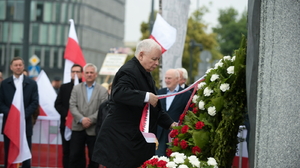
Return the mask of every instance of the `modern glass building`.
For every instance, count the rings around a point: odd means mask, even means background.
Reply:
[[[20,56],[24,58],[27,68],[30,64],[28,60],[34,55],[38,56],[40,59],[38,66],[46,72],[50,79],[55,76],[63,76],[64,61],[63,57],[69,31],[69,19],[73,19],[75,23],[75,27],[80,45],[87,62],[93,63],[100,69],[106,54],[110,48],[117,47],[123,47],[124,33],[125,7],[125,0],[35,0],[0,0],[0,69],[4,72],[4,77],[8,77],[11,73],[9,69],[9,64],[11,59],[16,56]]]

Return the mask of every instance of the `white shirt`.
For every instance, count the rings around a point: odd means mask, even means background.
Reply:
[[[170,106],[172,103],[175,97],[176,96],[169,96],[171,97],[167,97],[166,100],[166,111],[169,111],[167,110],[171,107]],[[167,95],[175,93],[177,93],[179,89],[179,85],[177,85],[175,89],[172,91],[169,90],[169,88],[167,88]]]
[[[20,78],[18,78],[13,75],[13,77],[15,88],[19,82],[23,82],[24,76],[22,73],[19,77]]]

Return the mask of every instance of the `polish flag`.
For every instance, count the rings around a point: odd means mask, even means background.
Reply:
[[[153,28],[151,33],[150,38],[154,40],[160,45],[162,49],[162,53],[163,53],[169,49],[170,49],[173,44],[175,43],[176,39],[177,30],[164,20],[162,16],[158,13],[157,14],[156,19],[154,23]]]
[[[77,36],[75,28],[73,19],[71,19],[69,20],[70,24],[69,35],[65,51],[64,55],[65,63],[64,72],[64,76],[63,83],[67,83],[71,81],[71,68],[73,65],[74,64],[78,64],[82,66],[83,68],[86,64],[86,62],[83,54],[79,45]]]
[[[22,84],[23,78],[21,78],[16,87],[16,89],[12,103],[7,118],[6,123],[4,127],[4,133],[10,140],[8,156],[8,168],[12,168],[16,167],[15,163],[20,163],[26,160],[31,159],[31,154],[27,141],[26,136],[26,132],[25,127],[26,129],[25,120],[25,114],[23,98],[23,89]]]
[[[57,95],[51,84],[51,83],[47,75],[43,69],[38,76],[36,80],[38,86],[39,102],[39,110],[40,114],[39,114],[38,118],[44,120],[58,120],[60,119],[60,115],[59,114],[53,105],[56,99]]]
[[[65,61],[64,76],[63,83],[67,83],[71,81],[71,68],[74,64],[78,64],[82,66],[83,68],[86,64],[86,62],[83,54],[79,45],[77,36],[75,28],[73,19],[71,19],[69,20],[70,24],[69,35],[68,40],[65,51],[64,57]],[[67,134],[70,137],[67,137],[65,136],[66,140],[70,140],[71,136],[71,132],[72,126],[73,117],[69,109],[66,121],[66,124],[65,135]],[[82,80],[84,81],[83,77]]]

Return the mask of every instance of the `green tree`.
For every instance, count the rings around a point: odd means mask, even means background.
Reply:
[[[221,54],[218,50],[218,43],[216,39],[217,34],[213,33],[206,33],[207,26],[202,19],[203,15],[209,11],[206,7],[202,7],[194,12],[188,21],[186,38],[185,43],[182,62],[182,66],[188,70],[191,65],[190,66],[190,62],[191,50],[192,52],[192,73],[191,75],[189,71],[189,77],[192,78],[192,82],[194,81],[194,77],[199,74],[198,73],[198,66],[201,61],[199,57],[200,53],[201,52],[199,47],[194,47],[192,51],[191,49],[191,44],[190,46],[191,40],[194,40],[197,44],[202,44],[204,50],[210,51],[212,55],[212,59],[211,62],[214,60],[222,58]]]
[[[218,19],[219,23],[213,30],[214,33],[218,34],[217,38],[218,42],[220,45],[220,52],[224,55],[232,55],[234,50],[238,48],[239,47],[242,36],[242,34],[246,36],[247,34],[247,13],[245,10],[242,14],[240,18],[239,19],[238,11],[231,7],[232,8],[223,9],[219,10],[219,14],[220,14]]]

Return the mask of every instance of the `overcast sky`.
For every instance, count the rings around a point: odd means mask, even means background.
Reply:
[[[125,25],[125,42],[137,42],[141,36],[140,25],[143,21],[147,23],[151,10],[151,4],[152,0],[126,0]],[[191,1],[189,13],[194,12],[198,7],[202,7],[204,5],[210,9],[209,13],[205,14],[203,20],[211,27],[216,26],[218,22],[217,19],[219,15],[219,9],[223,9],[231,7],[235,8],[241,14],[245,10],[247,10],[248,0],[189,0]],[[154,9],[158,11],[158,0],[154,0]]]

